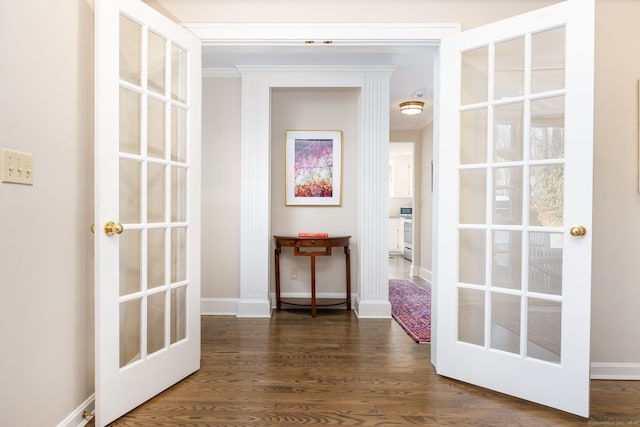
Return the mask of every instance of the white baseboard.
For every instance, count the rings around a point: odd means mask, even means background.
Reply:
[[[58,427],[80,427],[84,426],[89,423],[92,418],[86,418],[82,415],[86,412],[90,413],[94,413],[95,409],[95,394],[93,394],[86,400],[68,416],[56,426]]]
[[[607,363],[593,362],[591,365],[591,379],[625,380],[640,380],[640,363]]]
[[[361,301],[356,296],[354,307],[354,312],[359,319],[366,318],[380,318],[391,319],[391,303],[387,300],[371,300]]]
[[[201,298],[201,315],[237,315],[238,311],[238,298]]]
[[[239,316],[239,304],[240,300],[237,298],[201,298],[201,315],[229,315],[243,317],[265,317],[264,313],[261,312],[256,314],[252,311],[250,315]],[[334,292],[336,293],[318,293],[316,298],[324,298],[337,299],[344,298],[344,293]],[[283,298],[311,298],[310,293],[284,293],[280,296]],[[275,307],[276,305],[275,294],[272,294],[270,299],[271,307]],[[354,300],[352,294],[352,307]]]
[[[431,285],[432,283],[432,271],[422,267],[418,267],[418,277],[419,277],[427,282]]]
[[[244,300],[240,299],[237,303],[237,317],[265,318],[271,318],[271,305],[269,300]]]
[[[410,277],[417,276],[419,276],[420,267],[415,265],[411,265],[409,273]]]

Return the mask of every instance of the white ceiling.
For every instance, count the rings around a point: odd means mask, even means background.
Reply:
[[[229,68],[239,65],[396,65],[390,80],[390,130],[409,130],[420,129],[432,121],[433,69],[433,58],[435,50],[433,46],[414,45],[390,46],[350,46],[316,44],[299,46],[203,46],[203,68]],[[425,102],[425,110],[420,114],[413,116],[402,115],[399,111],[399,104],[404,101],[420,99]],[[417,91],[422,91],[425,95],[421,98],[414,96]]]

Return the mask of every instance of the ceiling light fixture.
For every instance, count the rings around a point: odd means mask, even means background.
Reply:
[[[424,102],[420,101],[408,101],[400,104],[400,109],[401,113],[408,115],[413,115],[418,114],[422,112],[424,107]]]

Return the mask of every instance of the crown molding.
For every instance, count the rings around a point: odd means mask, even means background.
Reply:
[[[218,67],[209,67],[207,68],[203,68],[202,73],[202,78],[240,78],[241,75],[237,68],[233,67],[224,67],[226,68]]]
[[[443,37],[460,32],[461,28],[459,23],[426,24],[421,23],[187,23],[182,24],[202,40],[203,46],[222,45],[288,45],[313,44],[368,45],[437,45]]]

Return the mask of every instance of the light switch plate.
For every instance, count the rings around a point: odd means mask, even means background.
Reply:
[[[28,185],[33,185],[33,157],[31,153],[26,153],[3,148],[0,149],[1,167],[1,182],[8,183],[12,183]]]

